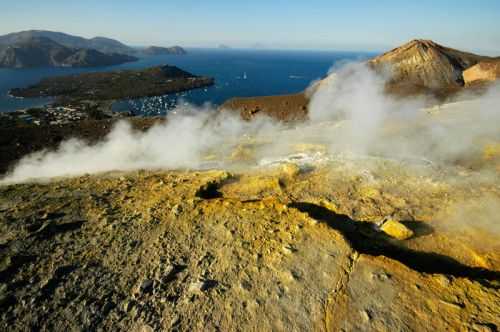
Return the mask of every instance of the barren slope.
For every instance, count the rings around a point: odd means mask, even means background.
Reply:
[[[432,91],[430,92],[441,93],[452,92],[464,85],[463,71],[477,64],[478,62],[488,60],[490,58],[445,47],[429,40],[413,40],[406,44],[381,55],[373,59],[368,62],[374,69],[388,76],[390,91],[405,94]]]

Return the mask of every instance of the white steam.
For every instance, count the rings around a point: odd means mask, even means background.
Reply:
[[[94,145],[90,145],[81,140],[73,139],[63,142],[56,151],[43,151],[34,153],[23,158],[9,175],[2,182],[7,183],[16,183],[38,178],[48,178],[60,176],[76,176],[88,173],[94,173],[117,170],[194,168],[200,167],[204,162],[204,157],[209,151],[230,148],[231,143],[236,144],[244,134],[257,136],[271,130],[277,130],[280,126],[267,119],[258,119],[252,122],[241,121],[238,116],[228,112],[219,112],[208,107],[201,109],[189,106],[179,106],[173,113],[168,116],[168,121],[156,125],[144,132],[134,131],[128,123],[124,121],[119,122],[107,136],[100,142]]]
[[[497,86],[480,98],[433,109],[424,109],[428,100],[416,98],[402,100],[393,98],[384,93],[385,79],[372,71],[365,64],[347,64],[331,73],[327,79],[316,83],[309,90],[311,100],[309,110],[310,120],[289,130],[267,118],[261,117],[249,122],[241,120],[236,112],[220,112],[209,107],[199,108],[180,106],[168,116],[166,122],[155,126],[144,132],[133,131],[126,122],[120,122],[104,140],[93,146],[76,139],[64,141],[56,151],[42,151],[24,157],[1,183],[12,183],[59,176],[71,176],[115,170],[199,168],[205,167],[208,154],[221,155],[220,151],[229,152],[244,142],[253,142],[251,149],[260,158],[277,158],[293,152],[292,145],[300,143],[323,144],[332,155],[342,151],[396,158],[420,158],[441,163],[452,163],[469,158],[480,152],[485,143],[500,142],[500,93]],[[216,167],[225,167],[226,160],[218,159]]]
[[[498,239],[500,235],[500,219],[498,215],[500,208],[500,198],[491,194],[485,195],[480,198],[471,198],[464,201],[460,201],[455,203],[444,211],[437,218],[443,223],[439,226],[444,227],[445,229],[466,234],[470,234],[472,229],[476,232],[482,233],[478,234],[478,238],[488,236]],[[493,243],[498,246],[500,245],[498,242]]]
[[[309,110],[310,117],[313,122],[344,120],[336,131],[329,133],[331,147],[334,151],[347,150],[359,153],[392,157],[407,157],[428,159],[444,163],[453,163],[478,153],[487,142],[500,142],[500,90],[498,85],[491,88],[482,96],[464,94],[458,97],[459,102],[432,107],[427,106],[436,101],[419,97],[401,99],[393,97],[384,93],[385,78],[377,74],[364,64],[349,64],[330,74],[327,78],[315,86],[315,91],[312,95]]]

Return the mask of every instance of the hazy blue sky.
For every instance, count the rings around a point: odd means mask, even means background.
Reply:
[[[500,52],[500,0],[327,0],[203,0],[82,0],[78,1],[58,0],[1,0],[0,33],[32,29],[44,29],[62,31],[89,37],[98,35],[113,37],[130,44],[140,45],[153,44],[162,45],[179,44],[185,46],[214,46],[222,44],[239,47],[249,47],[258,43],[266,47],[281,48],[352,49],[381,50],[398,45],[412,38],[429,38],[453,47],[475,51]]]

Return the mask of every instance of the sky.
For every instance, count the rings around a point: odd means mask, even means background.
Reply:
[[[416,38],[431,39],[444,45],[465,50],[500,55],[500,0],[342,0],[248,0],[90,0],[70,1],[66,0],[0,0],[0,34],[31,29],[39,29],[61,31],[86,37],[103,36],[114,38],[131,45],[143,46],[150,45],[167,46],[175,44],[188,47],[216,47],[221,44],[233,47],[252,47],[273,48],[384,51]]]

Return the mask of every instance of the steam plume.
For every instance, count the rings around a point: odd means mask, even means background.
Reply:
[[[204,168],[204,158],[209,151],[230,149],[242,141],[242,137],[250,137],[262,143],[256,149],[256,154],[262,158],[278,157],[291,152],[290,146],[295,143],[320,142],[327,145],[331,155],[343,151],[394,158],[419,158],[446,164],[477,157],[485,143],[500,141],[500,94],[497,86],[481,97],[463,96],[467,101],[432,109],[423,109],[427,101],[419,98],[401,100],[392,98],[384,93],[385,79],[363,64],[356,63],[337,68],[325,79],[311,88],[311,100],[309,109],[310,121],[299,125],[291,131],[272,121],[262,117],[250,122],[243,121],[233,112],[220,112],[208,106],[201,108],[189,106],[180,106],[168,116],[166,123],[157,125],[145,132],[134,132],[127,123],[121,121],[103,141],[93,145],[74,139],[63,142],[56,151],[42,151],[26,156],[2,182],[6,183],[21,182],[36,178],[49,178],[59,176],[71,176],[115,170],[191,168]],[[219,160],[218,167],[225,167],[224,160]]]

